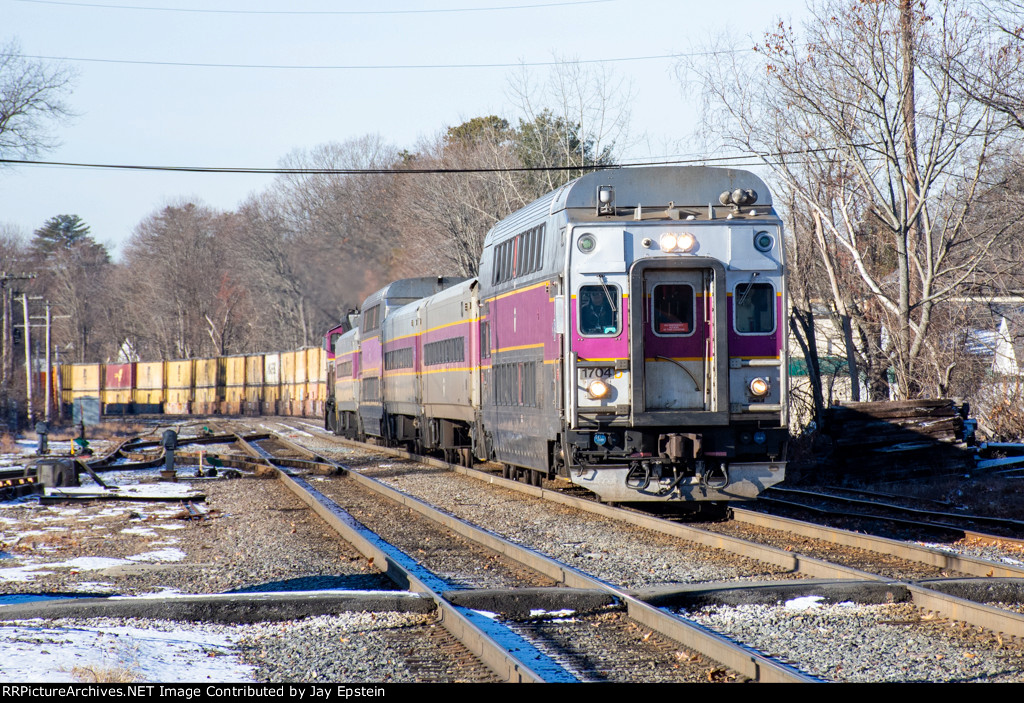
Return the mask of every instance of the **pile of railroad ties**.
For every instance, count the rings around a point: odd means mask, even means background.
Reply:
[[[1005,443],[979,443],[976,438],[977,422],[969,417],[969,404],[958,405],[948,398],[909,401],[849,403],[826,410],[821,433],[831,441],[831,456],[819,464],[828,473],[847,478],[912,478],[1019,466],[1024,467],[1024,445]]]

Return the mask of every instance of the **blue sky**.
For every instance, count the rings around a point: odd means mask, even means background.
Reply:
[[[381,0],[375,3],[330,1],[201,0],[1,0],[0,40],[17,39],[24,54],[85,59],[274,66],[406,66],[386,69],[321,69],[239,68],[66,61],[79,74],[69,102],[79,116],[54,131],[62,146],[41,156],[50,161],[186,166],[273,167],[292,150],[377,133],[400,148],[413,148],[417,140],[478,115],[515,113],[507,86],[511,68],[410,68],[438,64],[509,64],[551,61],[554,54],[586,61],[692,52],[717,35],[739,37],[746,48],[778,17],[803,14],[803,3],[735,0],[727,4],[668,0],[609,0],[561,5],[543,0]],[[143,218],[177,198],[197,199],[226,210],[270,184],[271,176],[118,172],[84,169],[21,166],[0,169],[0,221],[29,234],[52,215],[77,214],[88,223],[97,239],[117,250]],[[638,95],[632,105],[632,135],[643,138],[623,156],[638,159],[671,154],[696,154],[693,138],[699,114],[676,80],[672,58],[608,63],[620,75],[630,79]],[[279,12],[368,12],[388,14],[283,14]],[[515,5],[541,6],[502,10]]]

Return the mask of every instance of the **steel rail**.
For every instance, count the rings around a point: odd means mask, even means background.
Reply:
[[[957,513],[904,506],[859,498],[850,497],[803,489],[793,489],[789,488],[777,489],[773,487],[771,491],[821,499],[888,510],[895,512],[916,515],[936,516],[970,522],[970,521],[1024,528],[1024,521],[1008,518]],[[943,528],[962,531],[963,527],[942,523],[924,521],[916,523],[925,526]],[[770,497],[766,499],[813,510],[815,506]],[[864,518],[889,519],[886,515],[861,514]]]
[[[399,587],[416,592],[433,601],[437,608],[441,624],[504,681],[520,683],[565,682],[573,680],[569,674],[521,640],[523,646],[519,648],[534,656],[535,663],[531,666],[510,651],[486,631],[494,626],[488,619],[451,603],[442,596],[438,588],[445,584],[425,570],[409,568],[416,561],[395,548],[385,549],[380,541],[371,538],[367,529],[304,480],[281,469],[276,469],[278,479],[344,539],[351,544]],[[248,454],[262,464],[268,460],[260,450],[239,437],[239,443]]]
[[[345,467],[337,462],[328,462],[324,465],[342,470],[351,480],[415,511],[465,538],[499,553],[569,587],[597,589],[610,594],[624,602],[630,618],[685,646],[701,653],[752,680],[763,682],[822,682],[820,678],[805,673],[788,664],[773,659],[745,645],[737,643],[693,621],[648,604],[614,586],[536,551],[511,542],[491,532],[461,520],[423,501]],[[290,440],[277,437],[284,445],[291,444]],[[853,572],[858,577],[868,576],[859,572]]]
[[[972,576],[1024,578],[1024,568],[964,555],[959,555],[928,547],[910,544],[893,539],[858,533],[843,529],[817,525],[789,518],[767,514],[743,508],[733,508],[734,519],[739,522],[765,528],[782,529],[804,537],[830,542],[838,545],[858,548],[890,555],[943,569],[961,572]]]

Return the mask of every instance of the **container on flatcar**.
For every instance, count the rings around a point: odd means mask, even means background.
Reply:
[[[104,381],[102,395],[102,412],[106,415],[126,415],[134,412],[133,399],[133,391],[136,381],[136,365],[132,363],[125,363],[121,364],[105,364],[104,369]]]
[[[262,413],[267,414],[282,414],[279,408],[281,393],[281,375],[282,353],[276,352],[264,355],[263,371],[264,369],[263,403]]]
[[[285,415],[294,415],[296,407],[301,407],[301,397],[304,391],[304,380],[302,386],[296,385],[300,374],[304,377],[305,368],[304,363],[300,366],[296,358],[302,356],[302,352],[292,351],[287,351],[280,354],[281,363],[280,382],[280,396],[278,404],[278,414]]]
[[[221,406],[221,412],[234,415],[241,414],[245,403],[246,371],[246,356],[239,355],[235,356],[222,357],[221,361],[224,371],[224,399]]]
[[[304,411],[304,416],[310,418],[322,417],[325,410],[326,388],[326,350],[321,347],[306,348],[306,360],[307,378]]]
[[[74,416],[80,418],[94,418],[98,421],[101,412],[102,368],[101,364],[76,364],[72,367],[71,380],[71,400]]]
[[[72,410],[74,365],[68,364],[62,364],[57,367],[57,378],[59,385],[59,393],[61,412],[63,416],[70,416]]]
[[[141,414],[154,414],[162,412],[165,398],[165,389],[164,366],[163,362],[139,362],[135,363],[136,375],[135,386],[133,397],[135,412]]]
[[[223,367],[220,358],[194,359],[194,380],[193,413],[203,415],[219,413],[220,402],[223,398]]]
[[[245,399],[243,412],[248,415],[258,415],[263,414],[264,370],[264,355],[247,355],[245,365]]]
[[[185,360],[173,360],[164,362],[167,393],[164,412],[168,414],[190,414],[193,410],[194,364],[192,359]]]

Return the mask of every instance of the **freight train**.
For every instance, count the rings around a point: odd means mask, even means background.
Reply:
[[[327,374],[325,425],[337,434],[443,454],[467,464],[475,459],[501,462],[507,475],[539,485],[542,479],[560,478],[588,489],[607,502],[669,501],[687,504],[751,499],[784,477],[787,428],[786,288],[781,223],[764,182],[747,171],[700,167],[650,167],[597,171],[576,179],[500,221],[486,235],[477,278],[426,277],[396,281],[371,295],[349,321],[326,334]]]
[[[282,415],[323,418],[326,394],[326,354],[322,348],[312,347],[294,351],[193,359],[110,364],[81,364],[59,365],[54,386],[55,401],[65,416],[116,416],[155,413],[178,415],[244,414],[249,415]]]

